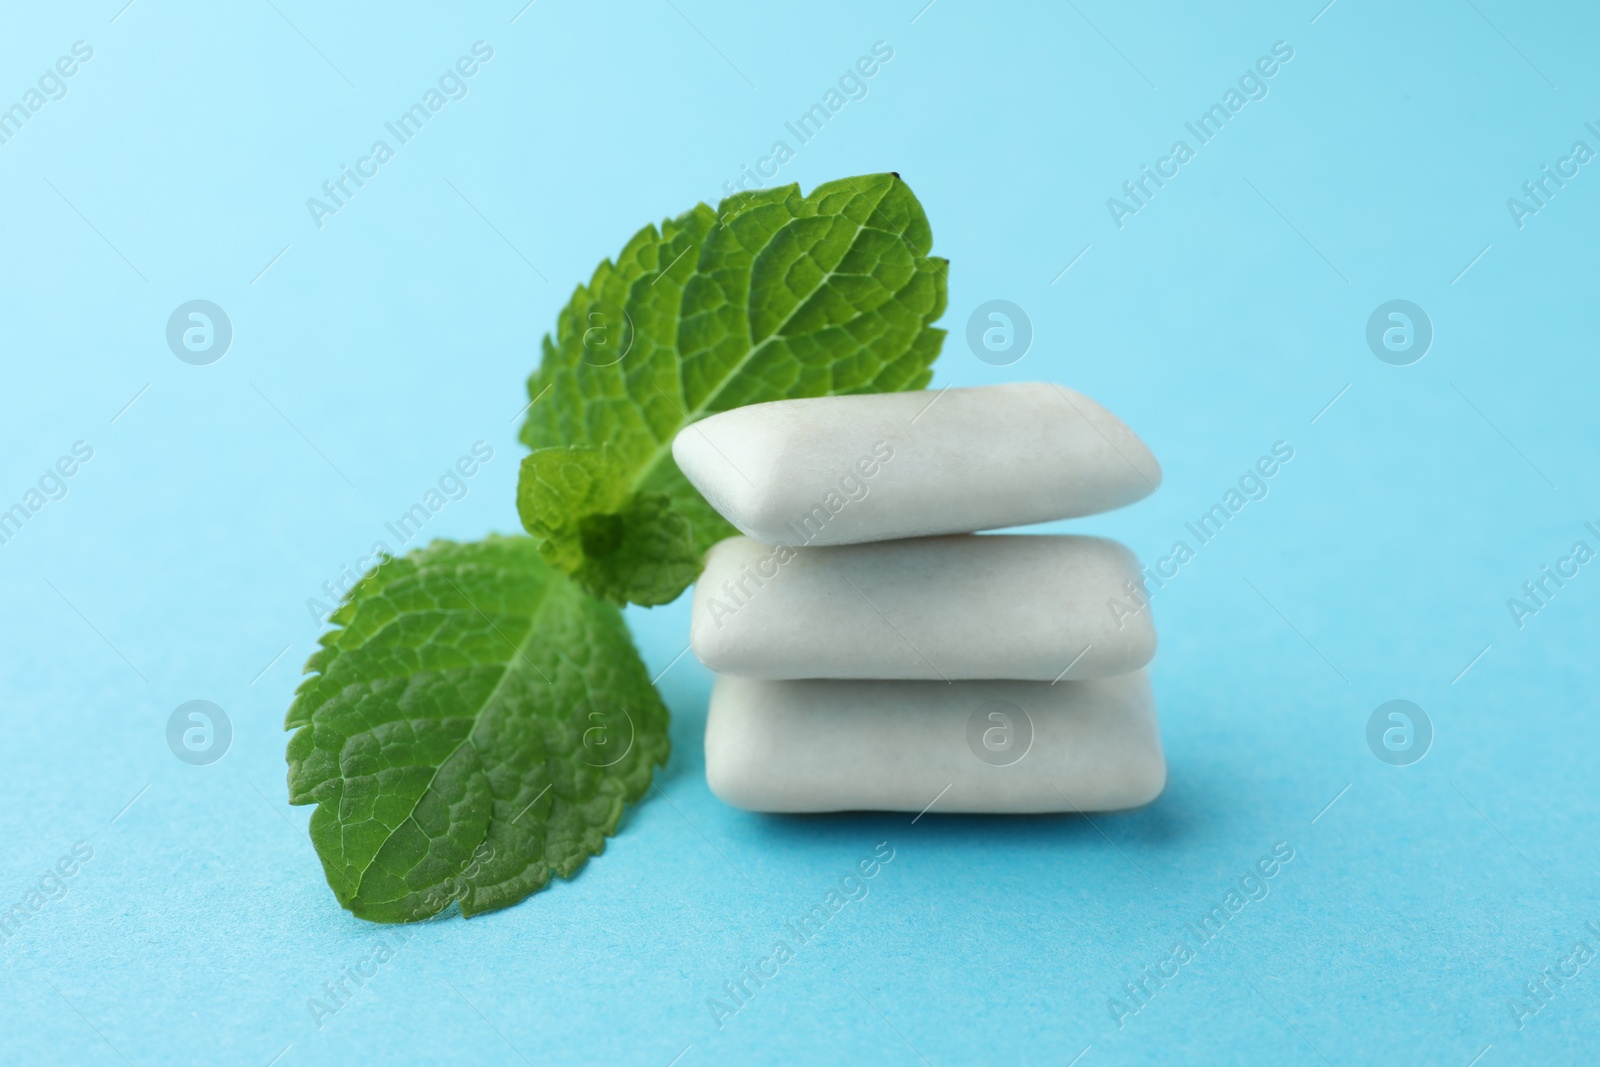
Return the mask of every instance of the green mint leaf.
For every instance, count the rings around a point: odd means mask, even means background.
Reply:
[[[339,903],[362,919],[403,923],[432,917],[456,901],[467,916],[512,905],[544,886],[553,872],[568,878],[603,847],[627,804],[640,798],[669,751],[667,715],[617,609],[593,598],[545,563],[531,538],[493,538],[473,544],[438,542],[400,558],[385,559],[356,585],[334,613],[287,716],[290,802],[315,805],[310,835]]]
[[[518,488],[519,514],[547,561],[598,597],[617,603],[661,604],[674,599],[695,579],[704,550],[735,531],[696,492],[671,460],[671,440],[680,429],[702,417],[746,404],[788,398],[915,389],[926,386],[945,331],[930,326],[946,307],[946,261],[929,256],[932,234],[921,205],[897,174],[876,174],[826,183],[803,197],[795,185],[738,194],[723,201],[715,213],[704,205],[635,234],[616,259],[603,262],[559,315],[555,334],[544,339],[542,364],[528,382],[532,403],[520,437],[534,451],[523,461]]]
[[[674,509],[672,499],[662,493],[648,491],[625,495],[626,473],[612,458],[609,448],[568,447],[539,449],[524,459],[519,479],[518,504],[526,529],[538,539],[547,562],[580,582],[593,595],[612,602],[666,603],[699,576],[700,560],[690,519]]]

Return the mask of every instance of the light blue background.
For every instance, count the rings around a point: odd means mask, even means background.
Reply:
[[[10,908],[80,839],[95,857],[0,950],[0,1061],[102,1064],[561,1063],[1008,1062],[1545,1063],[1592,1061],[1600,1025],[1600,966],[1586,967],[1520,1028],[1506,1003],[1583,941],[1600,953],[1595,709],[1600,563],[1591,563],[1519,631],[1505,602],[1600,520],[1594,324],[1600,164],[1590,164],[1519,231],[1505,203],[1600,121],[1595,14],[1585,5],[1311,3],[980,5],[962,0],[736,5],[705,0],[369,5],[351,12],[298,0],[102,0],[9,6],[0,40],[0,104],[10,105],[78,39],[95,55],[0,151],[0,506],[10,506],[78,439],[95,457],[0,552],[1,904]],[[601,858],[513,910],[425,925],[320,1029],[306,1004],[384,934],[338,909],[285,792],[282,717],[318,630],[305,607],[479,439],[496,456],[425,532],[465,539],[515,530],[516,418],[540,337],[575,284],[640,225],[716,197],[879,39],[895,56],[779,175],[802,184],[892,168],[911,182],[951,263],[947,341],[934,385],[1046,379],[1086,391],[1126,418],[1164,462],[1164,487],[1136,508],[1060,527],[1117,536],[1153,561],[1279,439],[1295,458],[1155,599],[1162,646],[1153,668],[1171,774],[1166,794],[1146,810],[1100,818],[760,817],[725,808],[706,791],[700,743],[710,677],[684,649],[687,602],[627,616],[673,711],[673,759]],[[495,58],[320,231],[304,204],[479,39]],[[1121,230],[1104,203],[1281,39],[1295,58]],[[705,1002],[884,840],[896,859],[720,1031]],[[1280,840],[1296,858],[1120,1030],[1107,1006]],[[962,338],[969,313],[994,297],[1024,306],[1037,333],[1027,358],[1000,369],[975,359]],[[1417,702],[1437,731],[1426,759],[1402,769],[1374,759],[1363,734],[1371,710],[1395,697]],[[209,768],[180,763],[163,738],[171,710],[196,697],[224,706],[236,729],[231,752]],[[1437,336],[1421,363],[1390,367],[1365,346],[1367,315],[1393,297],[1425,307]],[[171,310],[197,297],[226,308],[236,339],[214,366],[180,363],[163,339]]]

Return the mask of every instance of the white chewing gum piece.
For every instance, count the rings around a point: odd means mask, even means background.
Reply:
[[[1142,584],[1139,564],[1128,548],[1108,539],[1069,535],[962,535],[814,548],[773,547],[745,537],[730,538],[712,547],[694,592],[690,641],[697,657],[711,670],[754,678],[910,679],[940,681],[1001,678],[1047,682],[1104,677],[1144,668],[1155,653],[1156,637],[1150,611],[1127,595]]]
[[[712,793],[733,806],[757,812],[798,813],[862,810],[949,813],[1026,813],[1117,810],[1147,804],[1163,791],[1166,773],[1150,685],[1143,670],[1110,678],[1057,684],[1018,681],[926,682],[812,680],[772,681],[720,676],[713,687],[706,733],[706,774]]]
[[[690,482],[740,531],[767,544],[832,545],[1003,528],[1094,514],[1130,504],[1153,492],[1162,479],[1158,462],[1130,427],[1090,398],[1051,383],[1019,383],[983,387],[786,400],[754,404],[710,416],[679,431],[672,444],[674,458]]]

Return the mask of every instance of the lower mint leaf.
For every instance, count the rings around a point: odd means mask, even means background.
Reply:
[[[640,798],[669,751],[667,715],[616,607],[597,601],[545,562],[532,538],[493,538],[469,545],[444,542],[383,562],[356,585],[329,620],[337,627],[323,636],[287,716],[290,803],[319,805],[311,818],[311,837],[339,903],[362,919],[405,923],[432,917],[457,900],[466,916],[512,905],[544,886],[552,872],[569,877],[602,848],[628,804]]]

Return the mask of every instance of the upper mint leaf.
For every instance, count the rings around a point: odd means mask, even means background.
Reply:
[[[335,896],[357,917],[402,923],[428,918],[458,900],[465,916],[508,906],[542,887],[553,872],[569,877],[602,848],[625,808],[649,787],[653,767],[668,757],[667,715],[616,608],[596,601],[543,562],[532,539],[495,537],[475,544],[440,543],[382,563],[355,586],[334,614],[287,716],[290,803],[315,803],[310,833]]]
[[[946,262],[929,256],[932,238],[926,215],[906,184],[892,173],[828,182],[802,197],[797,185],[737,194],[712,211],[704,205],[633,236],[616,260],[602,262],[587,286],[579,286],[543,346],[543,362],[528,382],[532,404],[520,437],[535,453],[523,462],[518,510],[547,560],[595,594],[615,602],[658,604],[672,600],[692,582],[705,549],[734,531],[693,489],[671,459],[671,440],[681,428],[708,415],[751,403],[788,398],[915,389],[926,386],[945,331],[930,326],[946,307]],[[571,471],[571,457],[541,456],[541,449],[582,449],[584,475],[575,482],[552,470],[553,464]]]

